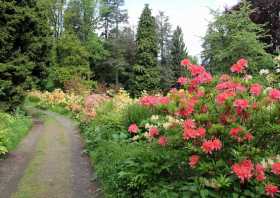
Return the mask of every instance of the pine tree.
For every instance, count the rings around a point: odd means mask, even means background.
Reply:
[[[160,80],[160,76],[159,69],[157,65],[158,44],[155,19],[152,15],[151,10],[146,4],[145,7],[141,15],[138,26],[136,40],[137,47],[136,48],[136,63],[133,67],[133,76],[131,79],[130,92],[134,95],[139,95],[143,90],[150,91],[155,90],[159,88]]]
[[[187,57],[187,50],[184,41],[184,36],[182,30],[178,25],[176,29],[174,32],[172,37],[171,48],[171,61],[172,71],[173,69],[174,80],[181,76],[183,71],[181,66],[180,64],[183,59]]]
[[[8,110],[14,108],[22,102],[23,94],[24,90],[30,89],[32,85],[37,86],[42,86],[47,76],[47,68],[49,64],[49,54],[51,46],[50,39],[51,33],[46,18],[46,13],[37,5],[36,1],[31,0],[13,1],[5,1],[1,0],[0,3],[0,52],[0,109]]]

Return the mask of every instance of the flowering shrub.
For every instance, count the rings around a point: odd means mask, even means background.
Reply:
[[[94,94],[87,96],[75,95],[77,94],[71,93],[66,93],[59,89],[57,89],[52,92],[44,91],[46,92],[41,92],[36,90],[29,93],[29,97],[36,98],[40,99],[39,100],[40,106],[45,106],[50,107],[61,106],[72,112],[77,115],[81,115],[82,117],[86,117],[86,119],[90,119],[94,118],[96,114],[95,110],[98,106],[110,98],[105,95],[101,94]]]
[[[184,153],[184,157],[178,158],[175,168],[174,162],[170,162],[175,169],[163,172],[165,179],[174,177],[187,183],[195,183],[205,194],[206,190],[209,197],[223,197],[229,194],[233,197],[245,193],[247,197],[261,197],[265,195],[272,197],[278,196],[280,183],[280,160],[274,157],[279,154],[280,126],[280,90],[271,88],[267,89],[251,77],[246,76],[246,68],[250,66],[246,59],[241,59],[230,68],[233,76],[223,75],[219,78],[214,78],[201,66],[191,64],[188,60],[182,61],[182,65],[189,71],[189,76],[179,78],[178,82],[183,86],[181,90],[171,89],[167,96],[144,96],[139,99],[139,104],[155,115],[130,124],[128,130],[132,142],[144,142],[157,145],[164,151],[170,150]],[[268,166],[263,163],[267,160],[271,160]]]

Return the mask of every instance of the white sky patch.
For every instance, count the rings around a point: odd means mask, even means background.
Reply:
[[[188,50],[189,54],[199,56],[201,55],[202,47],[202,37],[205,35],[209,21],[211,21],[212,17],[210,14],[210,8],[215,10],[218,9],[222,9],[227,6],[229,7],[234,5],[240,0],[126,0],[126,9],[128,9],[129,19],[130,24],[135,28],[137,27],[138,21],[145,4],[148,3],[153,12],[153,16],[157,15],[159,11],[164,11],[167,16],[169,16],[171,24],[174,30],[178,24],[183,29],[185,40]]]

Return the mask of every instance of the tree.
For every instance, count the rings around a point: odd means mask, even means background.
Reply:
[[[204,61],[209,67],[212,72],[229,72],[229,67],[239,59],[244,58],[248,60],[250,65],[248,69],[250,73],[258,72],[259,69],[265,67],[272,67],[272,57],[264,50],[267,46],[259,41],[264,35],[264,32],[261,26],[256,24],[251,21],[249,16],[252,12],[250,5],[244,2],[240,9],[235,11],[221,13],[217,12],[213,12],[214,16],[214,21],[209,24],[208,30],[206,35],[204,38],[204,45],[203,57]]]
[[[54,65],[51,69],[49,80],[48,88],[50,89],[55,87],[64,88],[65,82],[75,79],[78,79],[82,81],[86,84],[88,84],[91,77],[91,72],[89,64],[89,53],[86,47],[82,45],[82,44],[76,35],[72,33],[65,32],[58,41],[56,46],[54,50],[56,51],[54,59]]]
[[[47,78],[47,69],[49,65],[49,54],[51,46],[50,37],[51,32],[47,23],[45,11],[40,8],[35,1],[30,0],[14,1],[5,1],[1,0],[0,3],[0,53],[0,109],[9,110],[13,109],[23,101],[24,91],[34,86],[42,87],[45,79]]]
[[[182,30],[178,25],[176,29],[174,32],[172,37],[171,48],[171,63],[174,79],[175,80],[182,75],[183,70],[180,64],[183,59],[187,57],[187,50],[184,41],[184,36]]]
[[[157,65],[158,45],[157,38],[156,25],[155,18],[151,15],[151,10],[146,3],[144,10],[141,15],[138,26],[136,40],[136,63],[133,67],[133,76],[131,79],[130,88],[129,88],[132,95],[139,95],[143,90],[150,91],[158,89],[160,81],[160,76],[159,69]]]
[[[38,6],[41,7],[46,10],[47,13],[49,26],[50,26],[53,32],[53,35],[55,39],[58,39],[61,35],[63,31],[63,29],[64,13],[66,4],[66,0],[38,0]]]
[[[164,14],[161,10],[156,18],[157,28],[158,40],[159,46],[160,62],[162,66],[168,64],[169,62],[168,58],[170,57],[170,52],[171,36],[172,38],[171,31],[171,25],[169,21],[169,17]]]
[[[103,29],[102,36],[104,36],[105,39],[108,39],[112,29],[115,29],[116,37],[118,37],[119,30],[119,26],[122,22],[123,23],[127,22],[127,18],[128,18],[127,14],[127,10],[121,8],[124,4],[124,0],[101,0],[100,5],[100,18],[101,28]]]
[[[280,1],[278,0],[248,0],[252,5],[253,11],[250,15],[251,20],[256,23],[264,25],[264,28],[266,32],[266,36],[260,39],[264,42],[268,45],[270,45],[265,49],[270,53],[277,53],[280,49],[280,26],[279,19],[280,5]],[[239,5],[233,7],[233,9],[238,10],[242,3],[237,4]]]

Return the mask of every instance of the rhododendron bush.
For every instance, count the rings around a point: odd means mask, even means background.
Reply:
[[[266,87],[252,78],[248,78],[246,70],[250,65],[247,60],[241,59],[230,67],[232,75],[223,75],[214,78],[204,67],[192,64],[187,60],[182,60],[182,65],[189,72],[189,76],[181,77],[177,80],[181,85],[181,90],[173,89],[165,96],[145,96],[139,99],[138,105],[152,112],[152,117],[130,123],[127,130],[134,144],[144,143],[148,146],[157,145],[163,153],[172,151],[177,158],[169,159],[170,166],[165,167],[165,171],[160,171],[159,177],[163,177],[165,181],[185,181],[185,190],[204,197],[238,197],[242,195],[246,197],[276,197],[280,196],[280,161],[279,157],[280,147],[280,90],[272,87]],[[191,183],[196,185],[196,194],[191,187],[187,190]],[[171,191],[181,191],[173,186]],[[177,157],[178,151],[181,156]]]

